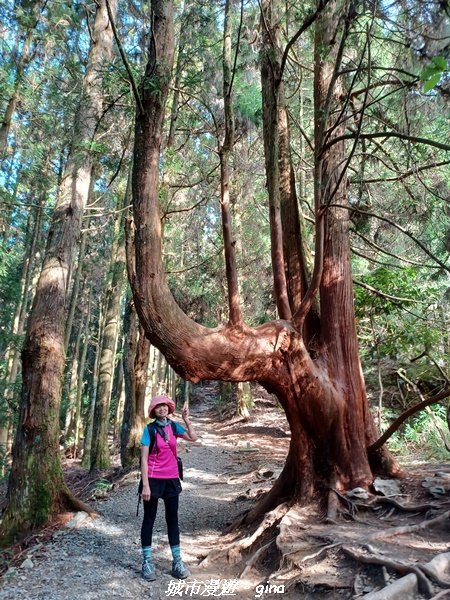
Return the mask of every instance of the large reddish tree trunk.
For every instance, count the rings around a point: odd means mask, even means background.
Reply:
[[[296,196],[279,189],[287,182],[280,175],[286,162],[286,148],[278,149],[281,130],[279,89],[264,90],[270,106],[265,106],[266,163],[271,212],[271,227],[276,229],[272,237],[277,305],[284,319],[270,322],[256,328],[229,324],[211,330],[190,320],[176,303],[167,285],[161,261],[161,227],[158,204],[158,177],[161,131],[172,65],[173,45],[172,3],[168,0],[152,0],[154,26],[150,58],[142,88],[144,112],[137,115],[136,124],[133,194],[136,237],[136,269],[131,279],[136,308],[146,333],[180,375],[190,380],[213,379],[236,381],[257,380],[277,395],[285,411],[292,435],[289,452],[283,472],[272,490],[248,518],[252,519],[285,499],[308,500],[317,492],[326,492],[330,486],[340,489],[369,485],[374,477],[366,447],[375,439],[375,427],[369,411],[360,364],[354,318],[347,210],[329,207],[332,202],[346,204],[344,145],[334,144],[324,153],[331,114],[338,114],[342,95],[332,69],[340,56],[324,53],[330,38],[339,34],[337,16],[343,12],[334,4],[318,19],[316,37],[317,50],[315,82],[316,121],[316,179],[315,202],[317,220],[315,266],[310,287],[306,290],[305,271],[297,274],[297,282],[290,288],[286,285],[295,264],[301,262],[301,254],[292,242],[284,245],[280,198],[284,194],[284,202],[294,201]],[[320,317],[311,321],[316,330],[305,335],[305,317],[310,313],[315,295],[320,287]],[[263,0],[263,9],[274,15],[273,2]],[[309,347],[311,333],[315,336],[314,352]],[[393,472],[395,465],[384,462],[384,468]],[[276,73],[274,60],[266,68]],[[287,207],[292,219],[296,209]],[[265,26],[271,27],[271,20],[265,19]],[[281,82],[274,77],[274,88]],[[331,135],[339,135],[339,126]]]

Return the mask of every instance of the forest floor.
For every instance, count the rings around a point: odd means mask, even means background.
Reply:
[[[191,405],[191,415],[200,439],[195,444],[179,443],[185,472],[180,505],[180,522],[183,558],[191,571],[191,577],[181,583],[172,579],[170,573],[171,561],[162,506],[159,511],[154,533],[153,554],[157,570],[157,581],[148,583],[141,578],[140,528],[143,510],[136,518],[137,492],[137,470],[117,477],[118,469],[103,474],[103,478],[88,476],[74,460],[66,463],[67,479],[79,496],[87,498],[98,515],[94,518],[81,513],[30,538],[27,544],[11,554],[8,567],[0,582],[0,600],[98,600],[106,598],[130,599],[215,596],[242,598],[325,600],[368,598],[406,573],[418,573],[421,590],[385,596],[393,599],[450,598],[449,584],[448,560],[436,569],[417,568],[437,556],[449,557],[450,543],[448,511],[450,496],[450,465],[417,463],[408,466],[396,498],[372,494],[368,499],[340,498],[350,520],[326,524],[318,507],[284,507],[271,513],[256,533],[254,529],[221,535],[223,530],[253,505],[256,499],[269,489],[282,469],[289,442],[289,431],[282,413],[266,393],[257,398],[250,422],[243,422],[219,414],[214,406],[215,390],[206,387],[202,403]],[[420,524],[429,519],[438,519],[424,527]],[[108,490],[107,479],[115,482]]]

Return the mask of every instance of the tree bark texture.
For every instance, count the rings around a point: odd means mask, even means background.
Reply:
[[[150,341],[146,338],[144,330],[140,327],[135,309],[131,298],[127,304],[124,316],[124,349],[123,364],[125,391],[125,398],[124,411],[121,432],[121,465],[126,467],[137,463],[140,451],[140,440],[145,423],[145,397],[150,351]]]
[[[42,228],[42,215],[45,198],[45,194],[41,194],[39,200],[39,204],[35,211],[33,228],[30,242],[27,246],[27,249],[22,268],[21,283],[21,296],[17,307],[13,325],[13,335],[19,337],[25,334],[26,317],[31,293],[31,283],[36,251]],[[12,413],[12,408],[17,397],[14,390],[20,367],[20,351],[17,345],[11,344],[5,354],[6,370],[7,374],[5,394],[5,402],[7,409],[6,422],[6,427],[10,426],[9,419]],[[29,223],[33,217],[30,213]]]
[[[359,358],[354,316],[347,211],[332,209],[329,204],[333,198],[345,205],[347,184],[343,167],[346,157],[344,144],[334,144],[327,152],[323,151],[327,130],[331,136],[339,136],[339,128],[329,115],[339,115],[343,94],[333,70],[340,57],[334,53],[344,32],[340,15],[348,16],[347,5],[333,1],[316,21],[315,109],[316,113],[316,168],[315,183],[317,230],[315,267],[310,286],[306,291],[300,272],[291,290],[301,289],[302,299],[299,304],[296,291],[292,296],[293,306],[302,317],[297,321],[292,315],[286,276],[293,277],[292,270],[285,270],[280,199],[282,186],[288,184],[280,175],[280,163],[287,159],[288,141],[285,150],[280,150],[280,109],[276,54],[270,31],[276,27],[277,6],[274,0],[263,0],[263,43],[269,46],[263,51],[263,109],[267,180],[271,202],[272,253],[278,311],[284,318],[251,328],[244,324],[205,328],[187,317],[176,303],[167,285],[161,258],[161,226],[158,203],[159,156],[163,116],[173,55],[172,4],[167,0],[152,0],[154,26],[151,52],[142,89],[144,112],[137,115],[133,183],[133,197],[136,238],[136,270],[131,282],[138,315],[149,339],[163,352],[171,366],[185,379],[195,382],[204,379],[235,381],[258,381],[277,396],[286,414],[292,437],[285,466],[272,490],[248,518],[254,518],[285,499],[309,500],[318,492],[326,495],[330,486],[340,490],[369,485],[373,481],[374,463],[370,463],[367,448],[376,438],[374,422],[369,411]],[[320,318],[313,321],[316,341],[314,352],[310,353],[302,321],[310,311],[320,286]],[[395,463],[384,461],[384,472],[395,473]],[[286,204],[294,202],[294,193],[286,194]],[[303,254],[299,251],[294,260],[303,262]],[[295,214],[295,208],[288,207],[289,214]],[[158,91],[149,81],[158,82]],[[286,174],[290,177],[287,161]]]
[[[123,230],[125,213],[122,209],[123,202],[117,202],[118,216],[115,226],[115,232],[109,276],[109,283],[105,298],[105,317],[101,339],[97,393],[95,405],[93,436],[91,450],[91,470],[108,468],[110,462],[108,443],[108,438],[110,421],[109,416],[117,340],[119,329],[120,306],[125,275],[126,266],[125,247],[125,239]]]
[[[102,0],[98,5],[92,35],[93,39],[83,82],[83,93],[74,122],[74,130],[70,153],[59,192],[48,237],[45,255],[29,319],[22,355],[22,367],[23,379],[20,412],[13,450],[13,462],[8,488],[7,507],[1,528],[6,538],[44,524],[63,507],[77,504],[64,484],[59,449],[59,414],[64,363],[64,329],[67,307],[69,282],[83,214],[89,191],[92,159],[89,147],[93,140],[102,109],[101,81],[103,64],[110,56],[112,44],[112,33],[105,5]]]
[[[232,154],[234,143],[234,120],[232,96],[232,70],[231,47],[232,21],[231,0],[226,0],[225,5],[223,42],[223,89],[225,129],[223,143],[219,149],[220,165],[220,179],[222,230],[224,245],[226,273],[228,296],[229,319],[230,325],[239,325],[242,321],[236,260],[236,240],[233,240],[230,195],[230,158]]]

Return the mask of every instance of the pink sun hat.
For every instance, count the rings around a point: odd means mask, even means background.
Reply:
[[[167,405],[169,410],[169,414],[174,413],[175,409],[175,404],[173,400],[169,397],[164,395],[159,395],[154,397],[151,401],[149,408],[149,416],[153,418],[153,412],[156,407],[163,404]]]

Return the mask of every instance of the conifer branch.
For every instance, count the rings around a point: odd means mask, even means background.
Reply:
[[[145,111],[142,102],[135,79],[132,70],[122,46],[115,23],[110,6],[109,1],[105,0],[107,10],[109,19],[115,40],[124,65],[129,77],[134,96],[139,109],[140,114],[144,114]]]

